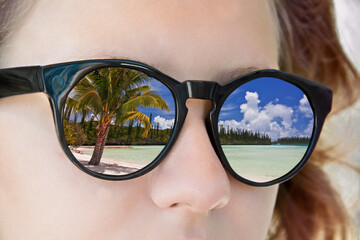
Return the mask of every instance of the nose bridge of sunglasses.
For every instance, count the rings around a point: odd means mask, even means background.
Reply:
[[[195,80],[187,80],[180,85],[182,85],[182,89],[185,90],[186,100],[185,99],[186,105],[187,108],[189,104],[195,100],[199,101],[200,99],[203,103],[207,102],[206,112],[207,114],[212,111],[215,106],[215,103],[219,97],[219,89],[222,87],[216,82],[207,81]]]
[[[218,98],[220,85],[216,82],[206,81],[200,81],[188,80],[182,83],[186,85],[187,92],[187,96],[188,98],[201,99],[205,99],[214,101]]]

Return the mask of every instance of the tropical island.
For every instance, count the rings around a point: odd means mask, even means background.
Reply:
[[[165,145],[170,138],[173,129],[160,129],[158,124],[151,124],[151,126],[146,137],[141,134],[146,130],[138,123],[130,122],[128,126],[119,126],[113,125],[110,127],[106,142],[106,146],[113,145],[122,145],[126,146],[131,145]],[[219,127],[219,135],[221,143],[227,145],[270,145],[274,144],[287,145],[302,145],[309,144],[311,138],[305,137],[294,137],[278,138],[276,141],[272,141],[270,137],[266,134],[261,133],[257,131],[252,131],[244,129],[232,129]],[[77,123],[73,121],[64,122],[65,128],[65,137],[69,145],[78,146],[84,145],[85,146],[95,146],[97,135],[96,136],[98,122],[93,120],[87,121],[89,122],[81,121]],[[149,118],[152,119],[151,113]]]

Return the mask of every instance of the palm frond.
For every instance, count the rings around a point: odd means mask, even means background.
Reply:
[[[71,113],[77,114],[79,113],[87,115],[88,115],[90,112],[92,116],[98,120],[96,121],[100,121],[100,120],[98,116],[99,114],[98,112],[94,112],[94,109],[92,109],[88,106],[84,106],[83,108],[77,106],[79,102],[72,98],[68,97],[65,107],[65,114],[68,114],[64,116],[68,119]]]
[[[134,121],[144,126],[144,132],[141,136],[146,137],[149,131],[151,126],[150,121],[147,115],[141,112],[135,111],[130,111],[132,112],[128,112],[122,116],[122,121],[119,123],[122,125],[127,122]]]
[[[170,110],[165,100],[159,95],[156,92],[150,91],[138,96],[135,96],[124,103],[122,107],[123,111],[130,111],[136,109],[140,106],[143,107],[147,107],[158,108],[162,110],[165,110],[170,111]]]
[[[86,92],[85,94],[78,96],[76,95],[77,98],[74,99],[78,102],[76,103],[75,109],[80,111],[85,108],[87,108],[91,109],[91,111],[97,114],[101,112],[103,109],[103,105],[100,97],[96,91],[92,90],[93,91]]]

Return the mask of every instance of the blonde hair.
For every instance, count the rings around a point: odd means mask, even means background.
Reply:
[[[359,99],[360,80],[359,74],[344,52],[338,38],[335,23],[333,2],[329,0],[274,0],[275,7],[280,27],[280,70],[293,73],[319,82],[332,88],[334,92],[333,110],[332,115],[350,106]],[[305,166],[295,177],[280,185],[274,216],[274,228],[268,239],[315,239],[320,236],[324,239],[330,240],[341,239],[349,239],[350,218],[338,194],[332,187],[323,167],[326,163],[339,161],[331,149],[320,150],[316,149],[309,161]],[[324,140],[320,138],[320,143]]]

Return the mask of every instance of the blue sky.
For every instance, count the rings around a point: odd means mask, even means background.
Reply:
[[[297,87],[282,80],[274,78],[259,78],[243,85],[232,93],[225,102],[220,112],[219,121],[219,125],[225,127],[246,129],[266,133],[274,140],[280,137],[305,136],[310,137],[312,132],[313,122],[313,116],[310,104],[304,93]]]

